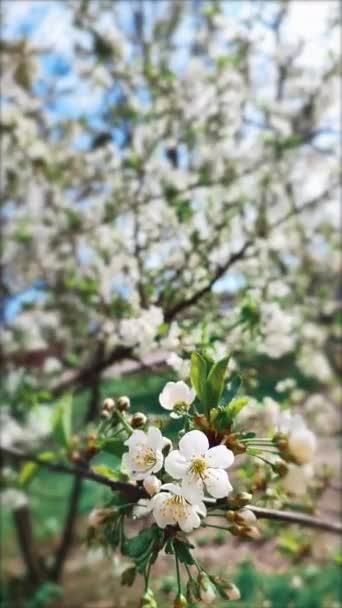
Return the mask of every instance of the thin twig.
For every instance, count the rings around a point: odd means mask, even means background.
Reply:
[[[30,454],[26,454],[15,448],[6,448],[0,447],[0,453],[4,456],[12,457],[16,460],[34,462],[53,471],[78,476],[106,486],[112,490],[122,492],[132,500],[136,501],[143,497],[148,497],[143,488],[127,483],[112,480],[89,469],[73,465],[69,465],[45,461],[35,455]],[[342,525],[336,522],[325,521],[318,518],[295,512],[276,510],[253,506],[247,507],[253,511],[258,518],[268,519],[282,521],[286,521],[290,523],[297,524],[340,534],[342,534]]]

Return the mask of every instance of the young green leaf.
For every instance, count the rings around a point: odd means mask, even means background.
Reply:
[[[229,359],[229,357],[225,357],[213,365],[209,373],[206,384],[206,391],[207,405],[211,408],[217,406],[218,403],[223,391],[224,387],[225,376]]]
[[[191,369],[190,374],[191,382],[196,392],[198,398],[204,406],[205,405],[206,399],[206,393],[205,386],[206,388],[207,370],[207,363],[202,355],[197,352],[193,352],[191,358]]]
[[[54,414],[53,421],[53,433],[56,440],[59,443],[64,447],[68,445],[72,432],[72,394],[68,394],[63,396],[57,404]]]
[[[127,449],[124,444],[122,440],[114,438],[105,438],[97,442],[97,447],[106,452],[121,458],[123,454]]]

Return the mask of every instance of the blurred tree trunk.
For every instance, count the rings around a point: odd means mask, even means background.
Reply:
[[[78,517],[79,505],[82,494],[82,489],[83,483],[81,477],[76,477],[73,481],[72,489],[70,493],[68,510],[66,518],[61,542],[57,550],[53,567],[51,573],[51,578],[56,581],[60,579],[62,574],[65,561],[72,546],[74,539],[76,522]],[[100,375],[98,375],[94,381],[91,391],[87,410],[84,421],[85,425],[95,418],[98,409],[98,405],[100,394]]]
[[[18,542],[22,557],[25,564],[29,582],[34,586],[41,584],[46,578],[46,573],[43,567],[42,562],[36,550],[34,542],[30,509],[26,505],[14,510],[13,515]]]

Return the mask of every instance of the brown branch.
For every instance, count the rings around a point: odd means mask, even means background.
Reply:
[[[165,320],[168,322],[172,320],[178,313],[193,305],[206,294],[210,291],[213,286],[229,269],[233,264],[242,259],[246,251],[252,243],[248,240],[238,251],[230,256],[225,264],[218,267],[210,281],[202,288],[196,292],[190,297],[179,302],[165,312]]]
[[[288,511],[283,511],[253,506],[247,507],[259,518],[269,519],[281,521],[286,521],[290,523],[299,524],[310,527],[337,533],[342,534],[342,527],[341,523],[325,521],[315,517],[300,513]]]
[[[33,541],[33,536],[31,514],[26,504],[25,505],[13,511],[13,515],[16,531],[18,543],[20,550],[27,572],[30,582],[34,587],[42,583],[45,578],[44,572],[38,555],[35,549],[35,545]]]
[[[142,489],[135,485],[113,480],[97,473],[90,468],[74,465],[47,461],[34,454],[25,453],[16,448],[5,448],[0,446],[0,453],[3,457],[7,457],[16,461],[31,462],[35,463],[57,473],[67,474],[89,480],[103,485],[109,488],[113,491],[118,491],[126,494],[129,499],[135,501],[142,497],[146,497],[146,493]]]
[[[55,561],[51,573],[53,580],[57,581],[60,579],[65,561],[74,541],[75,524],[77,520],[79,504],[82,493],[82,478],[78,476],[74,478],[74,479],[68,502],[68,509],[61,541],[56,553]],[[97,410],[100,393],[100,378],[98,378],[94,384],[90,397],[87,412],[84,420],[85,424],[89,422],[95,417]],[[102,349],[99,346],[98,352],[99,356]]]
[[[82,478],[90,480],[108,487],[112,490],[121,492],[126,495],[129,500],[135,502],[141,498],[148,496],[143,488],[127,483],[115,481],[88,469],[76,466],[47,462],[34,455],[25,454],[14,448],[0,448],[0,452],[17,460],[36,462],[38,464],[56,472],[64,473],[78,476]],[[258,518],[268,519],[288,522],[336,533],[342,534],[342,525],[336,522],[331,522],[296,512],[274,510],[259,507],[249,506]]]
[[[64,392],[73,387],[80,388],[91,385],[100,373],[109,366],[131,356],[132,352],[131,348],[123,346],[119,346],[113,350],[110,354],[106,356],[98,357],[95,362],[93,362],[87,366],[70,374],[52,388],[52,392],[55,398]]]

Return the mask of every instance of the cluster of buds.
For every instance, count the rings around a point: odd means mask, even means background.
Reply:
[[[85,465],[95,456],[98,451],[96,444],[97,435],[94,433],[89,433],[86,438],[86,442],[84,446],[84,440],[81,441],[80,437],[76,435],[72,436],[69,442],[68,450],[69,458],[72,462],[78,465]]]
[[[233,535],[248,538],[256,539],[260,538],[260,531],[256,525],[257,519],[253,511],[246,507],[236,510],[237,511],[231,510],[227,511],[225,515],[227,520],[234,525],[229,529]]]
[[[116,401],[111,398],[106,398],[102,404],[101,413],[101,417],[109,419],[112,415],[114,411],[122,412],[126,412],[130,407],[130,401],[129,397],[125,396],[120,396]]]
[[[101,412],[101,417],[109,419],[112,415],[113,411],[115,410],[116,406],[114,399],[110,398],[106,398],[103,403],[102,405]]]
[[[200,571],[196,580],[190,577],[187,587],[187,600],[191,605],[195,605],[198,600],[207,605],[214,603],[219,597],[232,601],[241,599],[240,592],[236,585],[219,577],[211,577],[204,571]],[[182,597],[178,596],[174,604],[174,608],[181,608],[189,604],[179,602]]]

